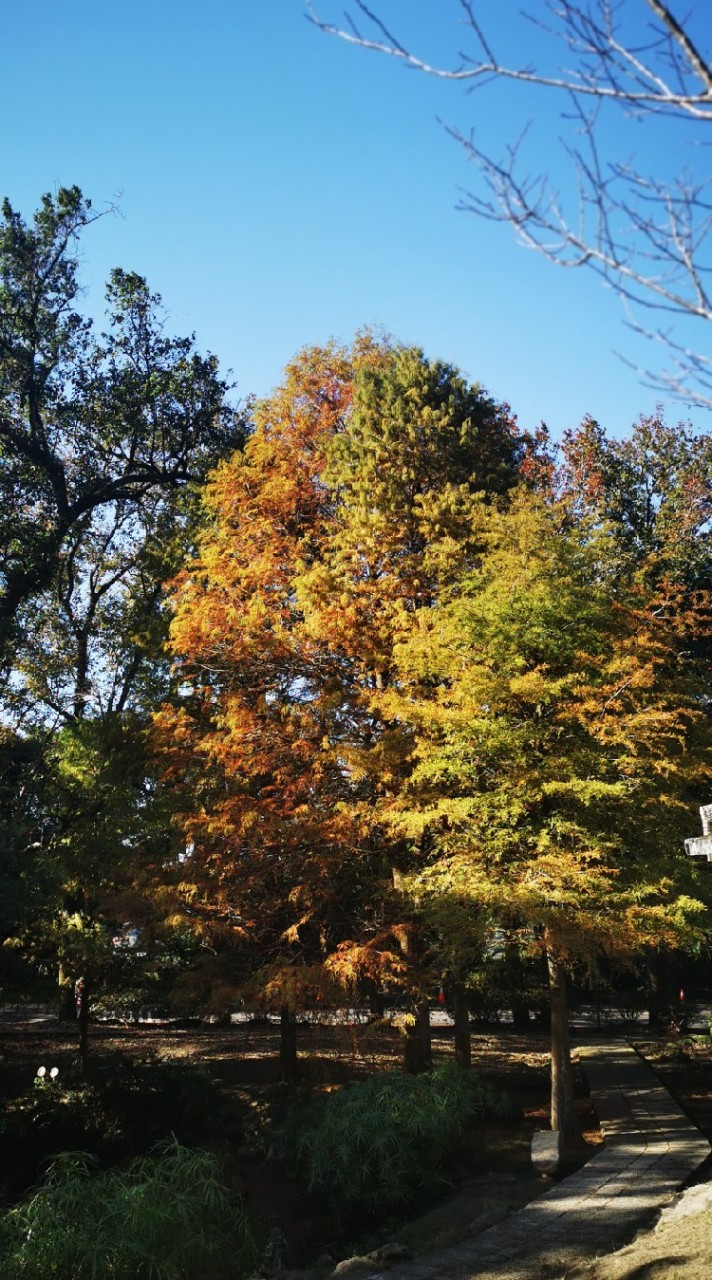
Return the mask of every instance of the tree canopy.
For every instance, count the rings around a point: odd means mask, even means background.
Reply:
[[[97,215],[77,187],[45,196],[31,224],[4,201],[0,234],[0,694],[6,748],[15,754],[3,839],[8,889],[18,908],[5,923],[5,932],[44,968],[59,965],[60,983],[97,974],[112,951],[112,937],[128,916],[146,919],[139,886],[170,843],[167,796],[157,786],[145,724],[152,710],[170,691],[165,587],[191,544],[197,488],[209,468],[244,441],[247,413],[233,405],[214,357],[199,354],[193,337],[170,336],[159,298],[136,273],[115,269],[107,286],[107,331],[97,334],[93,321],[79,312],[79,242]]]
[[[557,1077],[555,1121],[566,1131],[572,1114],[565,1002],[567,977],[581,960],[707,945],[706,893],[681,844],[712,774],[709,676],[712,586],[710,551],[711,438],[653,415],[616,440],[588,417],[556,447],[545,432],[523,433],[504,406],[447,363],[374,333],[298,353],[275,392],[253,407],[234,408],[213,357],[199,355],[193,339],[167,336],[159,300],[139,276],[116,270],[110,280],[108,331],[100,335],[77,310],[77,239],[94,217],[76,187],[45,198],[31,227],[6,204],[0,242],[0,582],[3,934],[71,997],[79,979],[85,1018],[89,992],[175,967],[190,954],[196,990],[227,1010],[237,995],[282,1011],[285,1075],[293,1071],[295,1010],[389,985],[409,1005],[408,1026],[440,982],[459,995],[491,949],[537,958],[550,977]]]
[[[206,492],[210,520],[178,589],[172,635],[185,697],[160,717],[174,778],[200,762],[199,804],[184,817],[191,853],[181,870],[184,896],[194,914],[200,906],[239,938],[272,928],[274,963],[291,968],[306,957],[342,975],[376,963],[399,964],[388,928],[397,923],[383,903],[384,888],[392,878],[393,853],[373,822],[373,799],[397,775],[403,755],[400,731],[380,718],[372,695],[387,686],[393,651],[409,615],[429,600],[437,586],[426,552],[464,555],[474,541],[468,517],[477,493],[502,494],[514,481],[520,443],[506,413],[447,366],[366,336],[350,350],[307,350],[289,367],[284,386],[256,409],[255,430],[243,453],[218,469]]]
[[[157,295],[151,294],[145,281],[135,273],[114,270],[107,289],[108,331],[96,337],[91,321],[74,309],[79,292],[77,241],[96,216],[77,186],[46,195],[31,225],[5,201],[0,230],[0,636],[5,653],[16,631],[18,612],[51,587],[64,567],[65,581],[78,571],[77,540],[105,537],[104,520],[117,521],[117,503],[124,519],[156,521],[158,494],[168,503],[171,492],[200,477],[222,454],[242,441],[244,426],[227,401],[227,386],[219,377],[215,358],[198,354],[193,339],[167,336]]]
[[[347,983],[381,975],[415,995],[439,973],[461,979],[479,948],[499,930],[546,956],[563,1028],[565,971],[575,958],[604,952],[629,957],[650,946],[689,946],[700,940],[704,908],[681,844],[691,809],[711,774],[705,637],[710,633],[704,476],[710,442],[643,421],[628,442],[611,442],[588,420],[555,457],[544,439],[523,438],[504,410],[448,366],[368,336],[351,349],[308,349],[289,367],[284,385],[260,406],[246,451],[219,467],[207,489],[208,523],[177,587],[172,638],[183,695],[158,718],[170,778],[186,786],[186,855],[175,875],[184,915],[214,938],[230,939],[254,970],[255,956],[269,961],[262,977],[277,999],[297,1001],[327,974]]]

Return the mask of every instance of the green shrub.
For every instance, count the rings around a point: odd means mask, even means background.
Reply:
[[[84,1154],[66,1153],[55,1162],[44,1185],[31,1200],[8,1212],[0,1225],[0,1273],[22,1280],[140,1280],[222,1280],[254,1267],[258,1254],[244,1213],[221,1182],[219,1162],[209,1153],[190,1150],[175,1142],[136,1160],[124,1171],[97,1172],[95,1159]]]
[[[420,1076],[386,1073],[317,1099],[295,1110],[281,1133],[279,1148],[283,1161],[292,1163],[306,1179],[310,1189],[321,1196],[339,1214],[366,1214],[372,1219],[382,1219],[393,1212],[408,1208],[451,1184],[453,1164],[471,1139],[465,1128],[488,1113],[505,1114],[509,1110],[505,1095],[483,1084],[476,1075],[448,1064]]]

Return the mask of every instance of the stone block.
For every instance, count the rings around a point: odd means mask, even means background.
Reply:
[[[538,1131],[533,1134],[531,1146],[531,1158],[535,1169],[542,1174],[552,1174],[557,1171],[560,1161],[560,1136],[558,1131]]]

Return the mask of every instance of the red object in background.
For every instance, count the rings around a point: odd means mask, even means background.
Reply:
[[[441,987],[438,993],[438,1001],[441,1005],[445,1003],[445,994],[443,988]]]
[[[680,988],[679,994],[679,998],[680,1002],[684,1002],[685,997],[685,993],[683,988]]]

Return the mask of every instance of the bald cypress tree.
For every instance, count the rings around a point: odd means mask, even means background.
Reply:
[[[472,559],[479,539],[473,518],[482,494],[502,495],[515,478],[519,444],[508,414],[444,363],[429,361],[419,352],[364,337],[349,352],[333,348],[304,351],[288,369],[284,384],[256,410],[256,429],[243,454],[218,469],[207,491],[208,521],[196,558],[187,568],[176,595],[173,641],[186,695],[180,707],[165,712],[160,723],[172,776],[209,775],[199,788],[200,804],[187,798],[185,818],[192,854],[180,872],[191,912],[224,929],[262,971],[265,990],[293,1005],[327,973],[349,984],[395,975],[416,995],[429,981],[412,906],[393,889],[393,872],[408,853],[403,841],[387,834],[377,815],[379,802],[401,784],[410,747],[409,731],[382,714],[379,699],[389,686],[396,649],[413,615],[436,600],[443,574]]]

